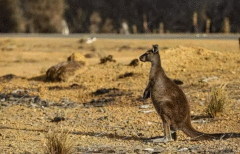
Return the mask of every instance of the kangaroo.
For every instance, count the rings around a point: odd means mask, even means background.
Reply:
[[[149,82],[144,92],[143,97],[145,99],[151,97],[154,106],[157,112],[161,118],[163,122],[164,132],[164,137],[159,139],[154,139],[151,141],[158,142],[166,142],[174,140],[177,141],[177,135],[176,130],[182,130],[185,134],[189,136],[194,140],[205,140],[220,139],[224,139],[234,137],[240,137],[240,134],[226,133],[228,134],[208,134],[200,132],[194,129],[191,124],[190,107],[185,94],[183,92],[180,87],[169,78],[168,78],[163,69],[161,65],[161,61],[159,53],[158,45],[153,45],[153,48],[145,53],[139,57],[140,61],[145,62],[151,62],[151,66],[149,78]]]

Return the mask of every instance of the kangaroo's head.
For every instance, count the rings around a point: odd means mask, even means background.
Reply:
[[[152,62],[159,57],[159,52],[158,45],[153,45],[153,48],[149,50],[145,53],[139,57],[140,61],[145,62]]]

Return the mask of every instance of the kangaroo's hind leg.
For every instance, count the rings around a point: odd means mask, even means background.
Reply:
[[[177,133],[175,128],[171,125],[170,127],[171,135],[174,141],[178,140],[177,139]]]

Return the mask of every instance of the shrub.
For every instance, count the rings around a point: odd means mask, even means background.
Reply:
[[[70,139],[69,134],[69,133],[63,131],[59,132],[58,131],[54,131],[52,132],[48,132],[45,137],[46,141],[45,146],[44,153],[49,154],[68,154],[73,153],[73,148],[74,144],[72,139]]]
[[[224,111],[225,104],[228,102],[227,94],[225,90],[225,86],[221,86],[219,87],[218,87],[211,89],[211,91],[208,97],[207,101],[207,105],[206,112],[211,118],[215,118],[218,114]]]

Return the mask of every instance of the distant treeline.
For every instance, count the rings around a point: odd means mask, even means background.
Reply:
[[[186,32],[208,32],[212,33],[223,32],[240,32],[240,0],[155,0],[0,0],[0,32],[43,33],[59,33],[65,28],[69,29],[70,33],[122,33],[126,32],[133,33],[163,33]]]

